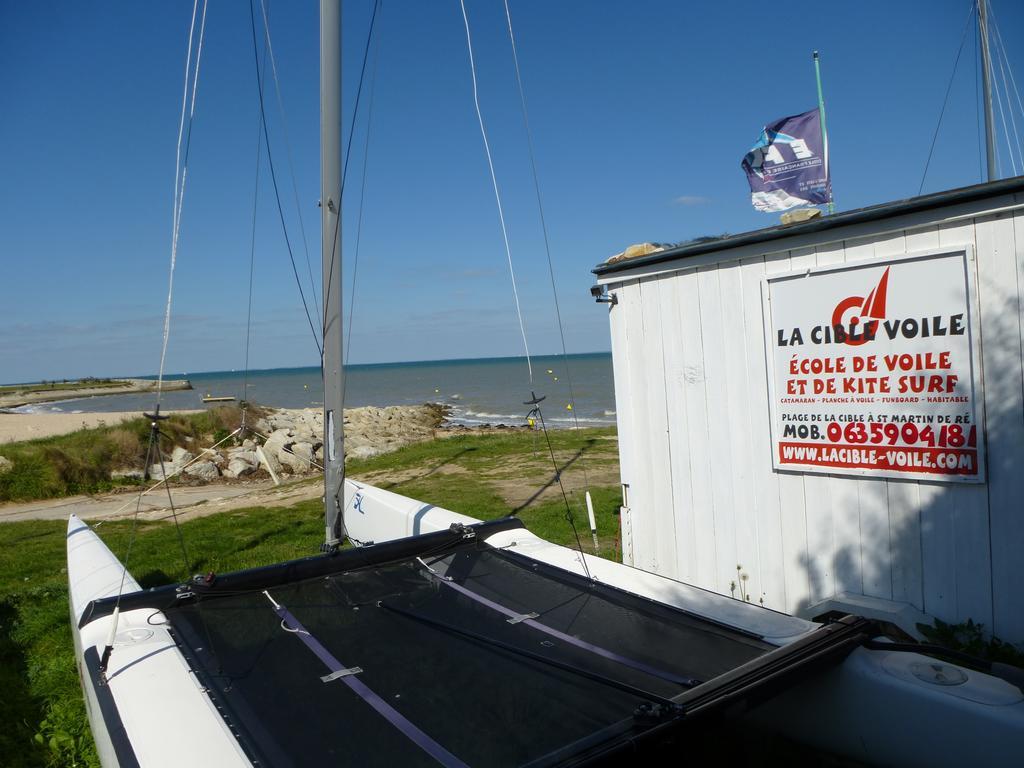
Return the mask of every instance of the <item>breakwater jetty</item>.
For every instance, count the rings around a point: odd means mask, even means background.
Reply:
[[[156,391],[157,380],[148,379],[118,378],[120,379],[87,379],[75,381],[47,382],[0,387],[0,408],[13,408],[38,403],[52,402],[78,398],[126,394],[138,394]],[[163,391],[192,390],[192,385],[186,378],[177,380],[164,380]]]

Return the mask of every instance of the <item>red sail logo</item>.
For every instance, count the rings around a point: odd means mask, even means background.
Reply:
[[[832,328],[841,327],[848,331],[843,343],[853,346],[858,346],[874,338],[879,322],[886,318],[886,302],[889,268],[887,267],[877,285],[866,297],[858,296],[850,296],[840,301],[834,309],[831,320]],[[863,322],[863,328],[857,328]]]

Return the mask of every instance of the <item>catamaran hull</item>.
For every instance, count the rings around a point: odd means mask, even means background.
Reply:
[[[218,709],[178,642],[164,628],[165,616],[159,609],[135,607],[147,597],[93,531],[72,516],[68,531],[68,568],[75,653],[97,749],[103,766],[245,766],[253,764],[222,709]],[[1024,694],[1003,680],[911,653],[856,648],[836,664],[785,688],[764,704],[750,705],[756,697],[736,699],[732,709],[750,707],[749,718],[790,738],[873,764],[952,766],[966,762],[1000,764],[1011,762],[1024,743]],[[540,539],[521,527],[495,527],[486,533],[485,543],[578,578],[584,572],[583,559],[596,582],[698,616],[786,651],[807,646],[823,631],[815,623],[756,607],[624,565],[588,556]],[[383,542],[448,531],[453,524],[479,524],[474,519],[350,480],[346,486],[346,524],[351,537],[363,542]],[[127,600],[118,620],[114,651],[105,678],[97,670],[113,617],[94,608],[119,592],[122,576]],[[167,737],[168,716],[180,715],[188,721],[184,738]],[[928,670],[938,666],[945,679],[964,676],[957,686],[929,682]],[[743,677],[741,668],[722,677]]]
[[[84,654],[81,645],[81,637],[79,632],[73,631],[76,664],[96,751],[103,766],[112,766],[120,764],[117,757],[107,725],[107,719],[102,714],[96,688],[92,677],[84,668]],[[78,620],[72,609],[71,614],[71,626],[76,627]]]
[[[67,535],[69,598],[76,664],[82,684],[90,725],[103,768],[142,766],[225,766],[251,766],[230,730],[197,683],[179,649],[162,624],[162,614],[149,609],[120,612],[109,667],[105,676],[99,674],[99,661],[111,630],[112,615],[101,617],[80,627],[81,616],[92,600],[140,591],[139,585],[93,531],[75,516],[70,517]],[[180,735],[168,731],[168,722],[180,718],[188,725]]]
[[[751,720],[796,741],[871,764],[913,766],[1009,765],[1019,761],[1024,749],[1024,693],[1006,680],[918,654],[858,648],[840,664],[789,689],[749,712]],[[758,635],[781,647],[805,637],[818,625],[633,568],[551,544],[521,529],[492,536],[491,544],[508,547],[574,573],[582,573],[581,557],[599,581]],[[349,480],[345,525],[355,539],[378,542],[446,528],[453,522],[473,524],[472,518]]]

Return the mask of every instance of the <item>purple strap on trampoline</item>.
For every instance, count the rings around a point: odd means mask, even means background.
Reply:
[[[570,635],[540,623],[532,618],[527,618],[504,606],[480,595],[461,585],[440,576],[430,571],[440,582],[471,599],[511,618],[518,619],[517,623],[521,623],[586,651],[663,680],[689,687],[699,684],[697,680],[665,671]]]
[[[441,764],[453,768],[469,768],[464,763],[445,749],[392,707],[353,674],[337,678],[347,686],[408,738]],[[343,672],[346,668],[283,606],[275,603],[274,610],[294,633],[325,665],[331,673]]]

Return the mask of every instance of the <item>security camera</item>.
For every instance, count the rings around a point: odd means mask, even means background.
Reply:
[[[593,285],[590,289],[590,293],[594,297],[596,302],[601,303],[609,303],[613,305],[617,304],[617,298],[615,294],[607,292],[606,286],[602,285]]]

